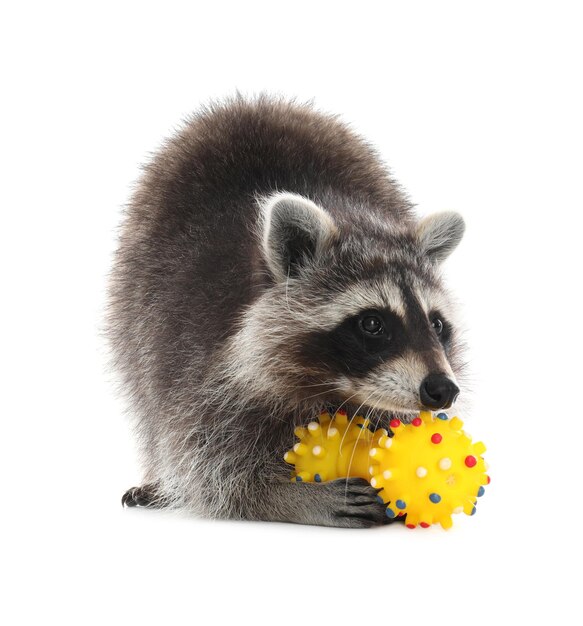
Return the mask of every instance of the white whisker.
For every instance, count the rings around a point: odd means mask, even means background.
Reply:
[[[348,464],[347,473],[347,478],[345,490],[345,494],[347,495],[348,482],[348,478],[350,475],[350,471],[353,462],[358,440],[359,440],[363,431],[365,427],[363,427],[359,433],[357,439],[353,448],[351,456]],[[353,416],[350,421],[349,426],[351,425],[354,420],[358,417],[358,412],[368,401],[372,394],[372,392],[361,404],[355,411]],[[348,428],[344,435],[340,444],[340,448],[342,448],[343,442],[346,435],[348,431]]]

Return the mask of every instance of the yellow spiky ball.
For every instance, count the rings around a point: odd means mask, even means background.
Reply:
[[[317,421],[310,422],[306,427],[295,428],[295,434],[299,440],[292,449],[285,454],[284,460],[294,466],[292,473],[292,481],[322,482],[341,477],[359,477],[370,480],[368,454],[372,447],[373,434],[368,427],[369,421],[360,416],[349,421],[346,412],[338,410],[333,417],[328,413],[322,413]]]
[[[449,419],[444,412],[434,416],[428,412],[422,412],[410,425],[402,425],[396,420],[390,424],[394,434],[392,438],[384,434],[378,438],[378,445],[370,449],[370,480],[373,487],[382,489],[380,495],[388,505],[387,513],[390,518],[405,513],[408,528],[419,525],[425,527],[438,523],[447,530],[452,524],[451,514],[463,512],[469,515],[474,513],[477,500],[484,493],[484,487],[489,481],[484,460],[481,455],[487,450],[482,442],[472,443],[471,439],[462,429],[463,423],[457,416]]]
[[[326,413],[305,428],[297,428],[295,434],[300,440],[283,458],[294,466],[291,480],[319,482],[344,477],[361,477],[370,480],[372,486],[381,490],[379,494],[387,505],[387,516],[393,518],[406,515],[407,527],[414,528],[418,525],[425,528],[437,523],[447,530],[452,524],[451,514],[464,512],[469,515],[475,514],[477,498],[484,494],[484,487],[489,481],[482,455],[486,448],[482,442],[473,443],[470,437],[462,430],[463,422],[457,417],[450,418],[444,413],[433,415],[429,412],[423,412],[408,425],[395,420],[390,423],[393,437],[384,428],[371,433],[368,420],[358,417],[349,421],[345,412],[337,412],[333,418]]]

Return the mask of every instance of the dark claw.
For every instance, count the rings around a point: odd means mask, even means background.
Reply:
[[[142,507],[161,506],[161,503],[156,500],[156,492],[147,485],[142,487],[134,487],[125,492],[121,500],[122,506],[127,507]]]
[[[121,501],[122,507],[135,507],[137,504],[132,495],[133,489],[130,489],[123,494]]]

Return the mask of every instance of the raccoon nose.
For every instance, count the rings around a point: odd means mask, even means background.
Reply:
[[[425,378],[421,384],[420,391],[420,398],[423,405],[428,408],[433,409],[438,409],[449,408],[456,400],[460,390],[448,377],[442,374],[431,374]]]

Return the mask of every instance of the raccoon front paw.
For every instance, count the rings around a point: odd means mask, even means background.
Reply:
[[[353,528],[366,528],[391,522],[386,513],[386,506],[378,494],[379,490],[375,489],[365,480],[361,478],[336,479],[328,484],[333,501],[332,513],[334,526]]]

